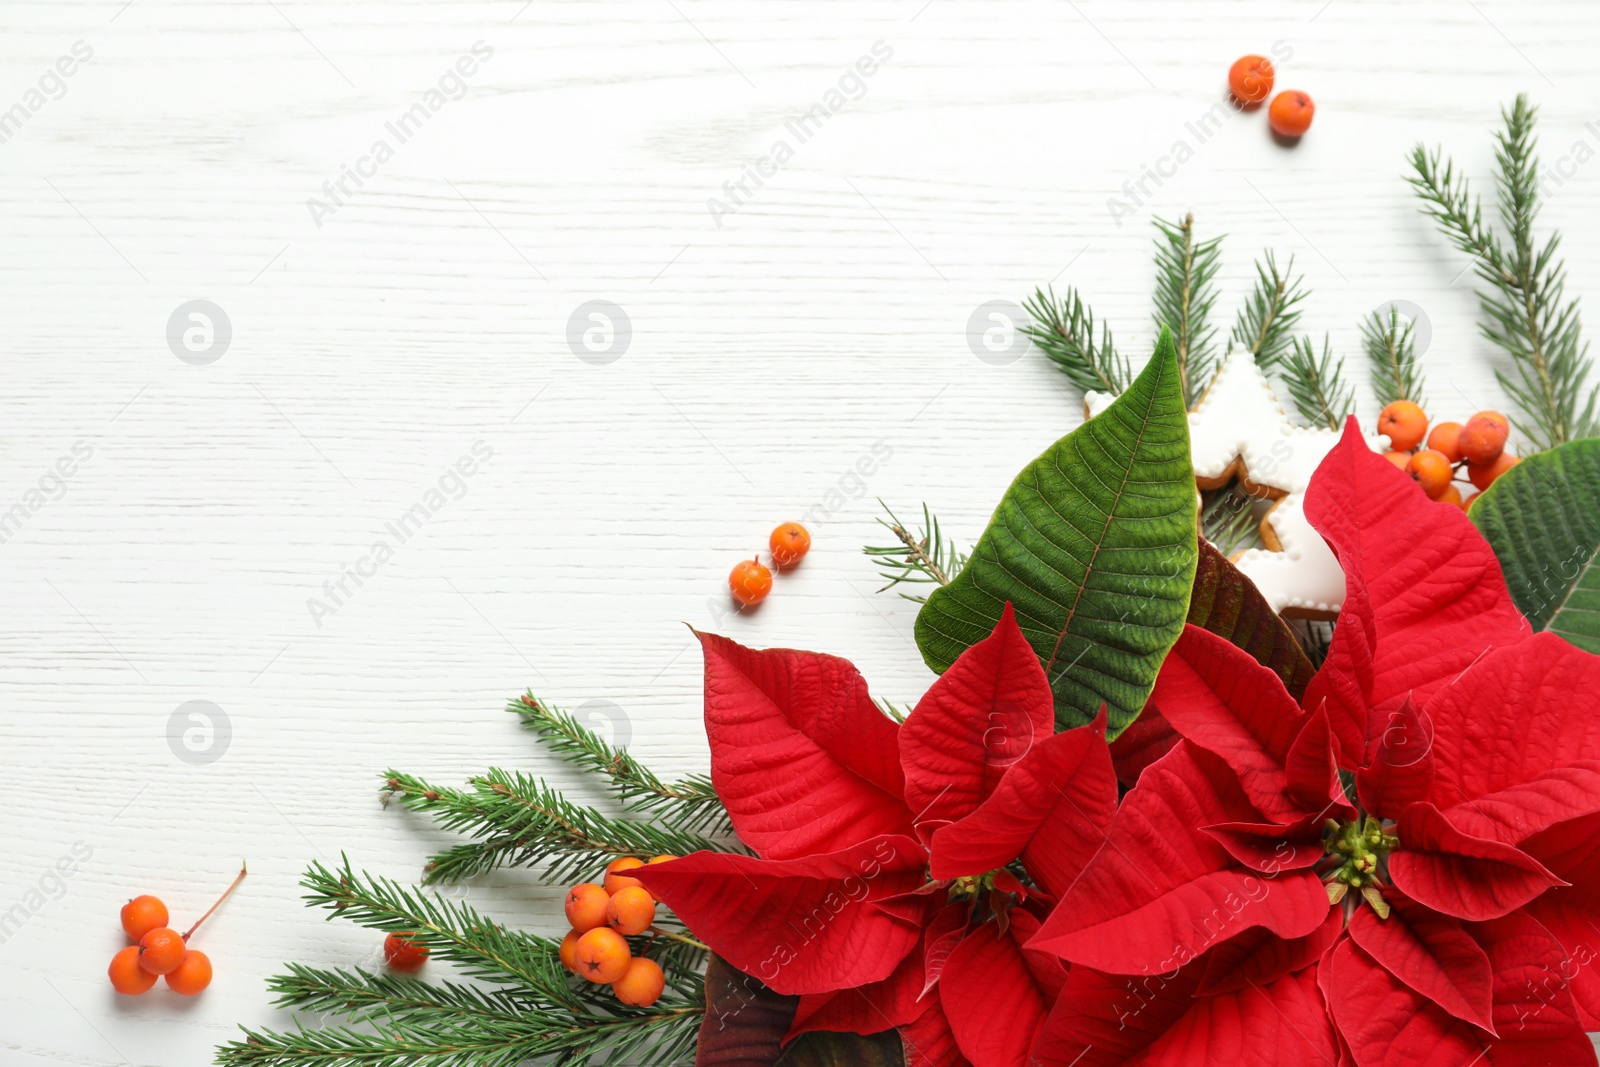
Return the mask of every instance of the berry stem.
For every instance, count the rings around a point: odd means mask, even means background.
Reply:
[[[712,951],[709,946],[700,941],[686,935],[680,934],[652,925],[648,930],[657,937],[663,937],[681,942],[706,951]]]
[[[185,943],[191,937],[204,921],[212,915],[228,897],[245,877],[248,873],[246,864],[242,860],[240,872],[218,899],[182,936]]]

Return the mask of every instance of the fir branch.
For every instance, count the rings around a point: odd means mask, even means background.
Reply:
[[[1334,358],[1329,340],[1325,337],[1322,355],[1318,356],[1309,336],[1293,343],[1281,366],[1281,374],[1300,414],[1309,424],[1339,431],[1346,416],[1354,411],[1354,388],[1343,381],[1343,358]]]
[[[1254,509],[1254,499],[1235,481],[1219,492],[1202,510],[1200,521],[1202,535],[1223,554],[1229,556],[1249,548],[1264,547],[1259,536],[1259,522]]]
[[[1207,324],[1216,298],[1215,279],[1218,271],[1221,237],[1197,243],[1194,234],[1194,218],[1192,212],[1176,223],[1155,219],[1160,236],[1155,240],[1157,277],[1154,320],[1157,330],[1164,325],[1171,329],[1176,347],[1180,376],[1187,406],[1194,406],[1216,370],[1215,329]]]
[[[1273,253],[1268,251],[1256,265],[1257,275],[1255,287],[1239,313],[1230,337],[1231,343],[1251,352],[1260,367],[1267,370],[1282,361],[1293,348],[1293,333],[1302,313],[1300,305],[1309,294],[1303,285],[1303,277],[1294,275],[1292,257],[1285,270],[1280,271]]]
[[[1414,322],[1402,318],[1397,307],[1390,304],[1388,318],[1376,309],[1361,325],[1362,338],[1369,360],[1373,390],[1381,406],[1404,400],[1425,406],[1422,393],[1423,381],[1415,350]]]
[[[1048,356],[1076,387],[1085,392],[1098,391],[1119,394],[1129,385],[1133,376],[1127,357],[1117,354],[1108,325],[1102,325],[1100,343],[1096,345],[1094,316],[1075,289],[1068,288],[1064,298],[1058,299],[1050,288],[1038,290],[1022,305],[1034,321],[1021,330]]]
[[[470,780],[468,790],[435,787],[418,778],[391,770],[385,774],[385,789],[408,809],[428,813],[444,828],[467,834],[475,840],[446,850],[432,858],[423,872],[426,883],[455,881],[504,866],[541,866],[540,877],[551,884],[597,873],[615,856],[681,855],[700,850],[731,851],[729,845],[646,820],[610,817],[593,808],[573,802],[538,778],[494,768]]]
[[[647,1010],[626,1009],[558,1011],[529,1007],[499,991],[483,991],[452,983],[436,985],[392,976],[321,970],[291,964],[290,972],[270,981],[279,1007],[341,1015],[352,1025],[300,1030],[296,1033],[245,1030],[245,1039],[220,1047],[217,1061],[224,1067],[300,1067],[316,1064],[356,1064],[368,1067],[513,1067],[531,1058],[555,1056],[566,1062],[584,1062],[603,1053],[611,1063],[648,1051],[652,1062],[669,1063],[689,1051],[704,1010],[702,999],[664,998]]]
[[[1496,133],[1496,189],[1499,220],[1511,239],[1508,249],[1483,218],[1481,203],[1471,195],[1468,182],[1438,148],[1430,154],[1420,143],[1412,152],[1410,182],[1428,213],[1458,248],[1473,257],[1476,276],[1486,285],[1478,289],[1479,305],[1488,320],[1480,325],[1484,336],[1511,356],[1513,375],[1497,369],[1499,382],[1526,417],[1513,422],[1540,449],[1600,433],[1600,390],[1589,385],[1588,345],[1582,339],[1578,300],[1565,298],[1565,263],[1556,258],[1560,235],[1553,235],[1539,247],[1532,230],[1539,208],[1535,129],[1536,112],[1525,95],[1519,95],[1510,109],[1501,109],[1505,130]]]
[[[923,525],[915,531],[908,530],[880,498],[879,503],[888,515],[888,522],[880,517],[877,521],[896,536],[899,544],[884,546],[865,546],[862,552],[876,561],[881,575],[888,583],[877,591],[882,592],[902,583],[946,585],[964,567],[968,557],[945,539],[936,516],[923,504]],[[900,596],[917,603],[925,602],[926,597],[902,592]]]
[[[529,693],[508,703],[507,710],[518,715],[524,728],[534,731],[552,752],[573,765],[608,778],[615,796],[630,810],[648,811],[668,827],[690,833],[724,834],[733,831],[730,819],[708,776],[695,775],[668,785],[624,749],[612,747],[604,738],[578,722],[576,718]]]

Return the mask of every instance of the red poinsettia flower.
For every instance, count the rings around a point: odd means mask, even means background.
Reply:
[[[1353,419],[1310,485],[1306,513],[1336,552],[1346,573],[1347,596],[1326,661],[1298,705],[1275,674],[1220,638],[1190,626],[1164,664],[1151,700],[1181,740],[1138,775],[1099,850],[1029,944],[1071,962],[1070,977],[1029,1058],[1036,1064],[1265,1065],[1595,1065],[1587,1030],[1600,1028],[1600,756],[1600,660],[1549,634],[1532,634],[1510,599],[1495,556],[1458,507],[1428,501],[1416,485],[1364,444]]]
[[[702,852],[635,872],[715,952],[780,993],[801,995],[792,1034],[818,1029],[870,1033],[900,1026],[914,1065],[1011,1067],[1022,1062],[1067,975],[1056,957],[1023,948],[1038,932],[1049,903],[1065,892],[1103,839],[1118,800],[1103,720],[1055,735],[1052,691],[1008,604],[992,635],[968,650],[936,681],[901,726],[875,707],[859,674],[842,658],[788,650],[754,651],[714,635],[699,635],[706,656],[705,705],[714,783],[740,836],[758,857]],[[1009,868],[1020,860],[1031,887]]]

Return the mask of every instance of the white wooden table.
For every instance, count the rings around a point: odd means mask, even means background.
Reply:
[[[301,907],[296,881],[309,860],[338,858],[405,879],[448,837],[377,799],[378,774],[389,764],[451,783],[495,762],[565,777],[499,709],[526,685],[564,706],[613,701],[636,752],[666,774],[704,768],[698,655],[683,624],[849,655],[885,698],[912,701],[931,679],[909,639],[916,606],[882,594],[860,546],[877,537],[875,496],[910,514],[925,499],[969,543],[1015,470],[1080,419],[1078,399],[1038,354],[1001,365],[976,358],[964,331],[975,307],[1050,283],[1080,286],[1141,357],[1150,344],[1150,218],[1194,210],[1205,233],[1226,232],[1224,333],[1262,247],[1294,255],[1314,290],[1303,325],[1354,357],[1360,316],[1390,299],[1415,302],[1430,320],[1429,392],[1440,415],[1502,405],[1460,256],[1421,217],[1401,175],[1414,141],[1444,142],[1486,189],[1496,107],[1527,89],[1542,107],[1546,161],[1566,159],[1544,217],[1565,230],[1574,292],[1599,288],[1600,121],[1600,19],[1583,3],[1143,2],[569,0],[311,3],[16,0],[4,12],[0,109],[22,105],[0,150],[6,352],[0,414],[0,516],[15,516],[0,547],[0,770],[5,776],[0,1064],[204,1064],[238,1024],[283,1025],[263,986],[285,959],[335,967],[370,960],[377,938]],[[124,898],[153,891],[187,924],[244,859],[253,874],[201,936],[218,974],[204,997],[114,997],[104,978]],[[1313,132],[1293,151],[1273,144],[1261,114],[1232,118],[1201,144],[1188,127],[1214,106],[1233,58],[1278,46],[1281,88],[1305,88],[1320,106]],[[815,549],[756,614],[727,612],[723,577],[778,522],[811,511]],[[490,913],[555,931],[556,891],[506,871],[464,890]],[[569,318],[593,299],[623,308],[632,334],[619,359],[568,344]],[[199,754],[168,741],[169,722],[191,700],[220,707],[228,722]],[[195,299],[222,309],[231,331],[168,344],[168,320]],[[1148,167],[1171,173],[1121,219],[1107,208]],[[432,513],[402,544],[385,527],[420,502]],[[358,567],[368,574],[333,602],[323,585]],[[478,449],[470,478],[446,474]]]

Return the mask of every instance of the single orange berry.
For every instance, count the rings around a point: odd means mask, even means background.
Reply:
[[[772,587],[772,572],[757,559],[740,561],[733,569],[729,576],[730,590],[734,599],[744,606],[752,606],[761,602],[769,593]]]
[[[639,957],[631,960],[624,975],[612,984],[612,988],[619,1001],[626,1005],[643,1008],[652,1005],[660,996],[664,988],[664,975],[660,966],[648,958]]]
[[[644,933],[653,923],[656,912],[656,901],[648,891],[641,886],[623,888],[611,897],[608,906],[607,926],[619,933],[632,936]]]
[[[1472,465],[1485,465],[1493,463],[1503,452],[1509,435],[1509,423],[1505,416],[1495,411],[1482,411],[1472,416],[1461,431],[1459,438],[1459,445],[1462,456]]]
[[[1426,415],[1418,405],[1408,400],[1401,400],[1390,403],[1382,409],[1378,422],[1378,432],[1389,436],[1392,450],[1408,451],[1417,447],[1424,439],[1428,426]]]
[[[1299,138],[1310,128],[1316,107],[1308,94],[1301,91],[1293,90],[1278,94],[1269,106],[1268,119],[1271,129],[1280,136],[1286,138]]]
[[[1448,421],[1434,424],[1426,440],[1427,447],[1441,453],[1453,464],[1461,462],[1463,458],[1460,448],[1460,435],[1463,427],[1460,423]]]
[[[635,869],[645,865],[644,861],[633,857],[620,857],[610,862],[605,869],[603,887],[608,894],[614,895],[623,888],[634,887],[641,887],[642,883],[637,879],[624,875],[619,872]]]
[[[1412,453],[1408,451],[1391,450],[1383,453],[1384,457],[1394,464],[1396,467],[1403,471],[1407,469]]]
[[[1462,495],[1458,487],[1453,483],[1446,486],[1445,490],[1438,495],[1431,498],[1436,501],[1459,507],[1463,507]]]
[[[781,568],[789,568],[799,563],[809,550],[811,543],[809,532],[800,524],[793,522],[786,522],[775,528],[769,536],[769,546],[775,563]]]
[[[1485,490],[1502,475],[1521,461],[1509,453],[1502,451],[1495,459],[1486,464],[1468,464],[1468,472],[1471,483],[1480,490]]]
[[[577,973],[589,981],[599,984],[607,984],[617,981],[626,973],[631,958],[631,951],[624,937],[615,931],[602,926],[588,931],[579,938],[574,953]]]
[[[560,958],[563,965],[568,971],[576,972],[577,968],[576,955],[576,947],[581,935],[577,930],[571,930],[564,937],[560,945]]]
[[[140,948],[136,946],[129,946],[115,953],[108,968],[108,976],[114,989],[118,993],[128,995],[139,995],[149,990],[156,980],[156,975],[144,969],[140,963]]]
[[[647,865],[652,865],[677,859],[681,857],[670,854],[661,854],[650,857]]]
[[[1460,506],[1464,512],[1469,512],[1473,504],[1482,494],[1479,492],[1467,497],[1461,502]]]
[[[1241,104],[1252,105],[1261,103],[1270,95],[1275,79],[1274,66],[1268,58],[1257,55],[1246,55],[1235,61],[1229,70],[1228,79],[1230,91]]]
[[[384,940],[383,950],[386,961],[393,970],[401,972],[412,972],[421,968],[429,960],[430,950],[426,942],[418,940],[413,932],[389,933]]]
[[[1453,477],[1453,470],[1449,461],[1443,453],[1430,449],[1425,449],[1414,454],[1408,463],[1406,470],[1430,498],[1436,500],[1440,499],[1445,490],[1450,487]]]
[[[140,966],[150,973],[156,975],[167,974],[178,967],[186,950],[184,938],[175,930],[165,927],[158,927],[143,934],[138,947]]]
[[[606,908],[609,901],[609,895],[602,886],[591,883],[585,883],[573,887],[566,896],[564,907],[566,916],[572,928],[581,933],[603,926],[606,920]]]
[[[201,951],[191,949],[186,951],[178,967],[165,975],[167,986],[181,995],[192,996],[199,994],[210,984],[213,974],[213,969],[208,957]]]
[[[121,925],[128,937],[136,941],[140,939],[151,930],[167,926],[169,919],[168,911],[164,903],[157,897],[150,895],[141,895],[131,899],[122,906],[120,913]]]

